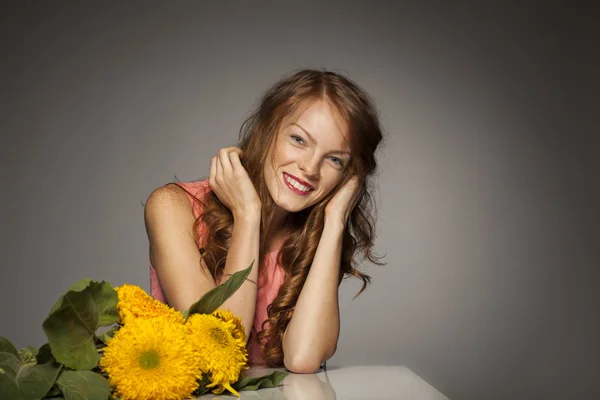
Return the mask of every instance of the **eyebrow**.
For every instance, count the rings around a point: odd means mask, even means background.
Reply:
[[[291,123],[291,125],[294,125],[301,129],[309,138],[313,143],[316,143],[316,141],[312,135],[306,130],[302,127],[296,123]],[[331,152],[334,153],[341,154],[350,155],[352,154],[349,151],[335,150]]]

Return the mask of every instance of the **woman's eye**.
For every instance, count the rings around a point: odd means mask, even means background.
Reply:
[[[334,162],[334,163],[338,164],[338,165],[343,167],[344,165],[341,159],[340,159],[336,157],[331,157],[331,158]]]
[[[295,135],[291,135],[292,139],[296,142],[300,144],[304,142],[304,140],[300,137]]]

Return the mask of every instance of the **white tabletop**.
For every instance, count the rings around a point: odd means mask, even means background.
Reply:
[[[278,388],[264,389],[257,391],[240,391],[241,399],[288,400],[364,400],[449,400],[445,396],[407,368],[403,366],[327,366],[326,370],[322,370],[315,374],[289,374]],[[264,375],[278,369],[252,368],[248,371],[249,376]],[[233,398],[228,396],[207,394],[197,398],[203,400]]]

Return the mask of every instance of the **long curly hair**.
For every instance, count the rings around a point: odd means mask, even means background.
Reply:
[[[264,163],[280,128],[283,119],[299,113],[315,101],[324,100],[336,110],[349,127],[349,145],[352,156],[338,185],[319,202],[301,211],[288,214],[285,221],[286,234],[278,260],[284,270],[284,281],[271,305],[267,309],[268,319],[263,323],[261,331],[249,340],[258,340],[265,362],[271,367],[281,366],[283,362],[282,336],[293,315],[296,303],[311,267],[324,226],[324,213],[326,204],[353,175],[358,175],[362,183],[357,204],[351,213],[343,235],[340,273],[338,284],[346,277],[356,277],[362,281],[362,287],[355,297],[362,293],[370,282],[371,278],[357,269],[357,256],[362,253],[362,258],[378,265],[384,265],[372,251],[375,233],[376,210],[371,194],[373,190],[372,178],[377,168],[375,153],[382,139],[382,133],[375,106],[368,94],[352,81],[340,74],[329,71],[311,70],[299,70],[283,78],[266,91],[260,99],[256,108],[242,124],[239,134],[239,146],[244,155],[241,161],[255,187],[262,204],[261,232],[268,232],[276,206],[267,188],[264,176]],[[213,191],[208,191],[203,200],[197,199],[202,205],[202,211],[194,224],[194,232],[198,233],[199,224],[204,224],[204,259],[213,277],[221,276],[224,268],[233,230],[233,217],[231,211],[223,205]],[[269,244],[265,235],[260,235],[259,260],[264,260]],[[262,261],[259,264],[259,271],[264,272]]]

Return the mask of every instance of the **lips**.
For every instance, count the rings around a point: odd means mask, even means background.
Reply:
[[[301,184],[313,190],[314,188],[313,186],[306,182],[293,175],[292,175],[285,172],[283,174],[288,176],[296,181]]]

